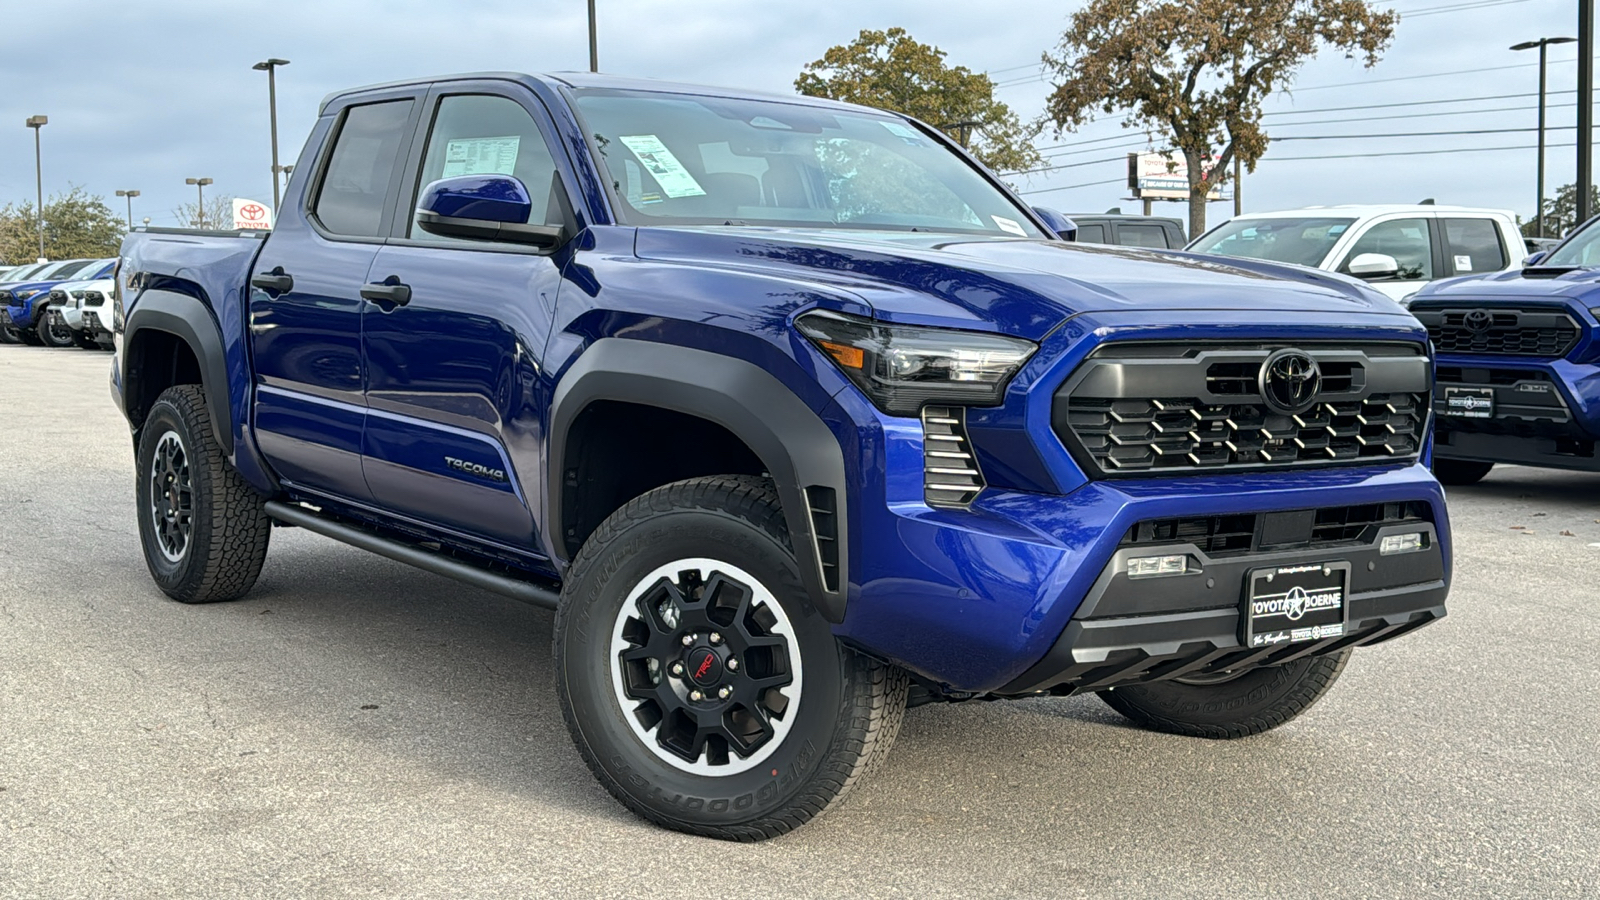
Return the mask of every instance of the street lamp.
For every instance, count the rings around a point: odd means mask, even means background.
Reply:
[[[203,190],[204,186],[214,183],[213,178],[186,178],[185,184],[196,186],[198,202],[197,206],[196,225],[197,228],[204,228],[204,222]]]
[[[281,66],[288,65],[290,61],[276,58],[271,58],[253,65],[252,70],[267,71],[269,80],[269,104],[271,127],[274,215],[280,203],[279,174],[281,170],[279,165],[276,114],[275,85],[275,68]]]
[[[598,62],[596,16],[595,0],[588,0],[588,19],[589,41],[590,72],[598,72]]]
[[[132,198],[140,196],[141,192],[138,190],[119,190],[114,191],[117,197],[127,197],[127,208],[128,212],[127,216],[128,226],[131,231],[133,223],[131,208]]]
[[[1577,38],[1567,37],[1547,37],[1532,41],[1523,42],[1510,47],[1513,52],[1537,48],[1539,52],[1538,148],[1536,222],[1536,237],[1545,237],[1543,211],[1543,202],[1545,171],[1546,95],[1546,47],[1551,44],[1561,44],[1574,42]]]
[[[35,131],[36,153],[37,222],[38,228],[38,258],[42,261],[44,257],[44,228],[42,190],[42,153],[40,137],[42,127],[48,123],[48,117],[40,114],[26,118],[26,126]]]

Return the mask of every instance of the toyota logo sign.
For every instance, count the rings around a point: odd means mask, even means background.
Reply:
[[[1302,413],[1314,404],[1321,385],[1321,373],[1319,363],[1304,352],[1294,349],[1283,349],[1274,353],[1263,363],[1258,378],[1260,391],[1267,406],[1275,412],[1291,415]]]

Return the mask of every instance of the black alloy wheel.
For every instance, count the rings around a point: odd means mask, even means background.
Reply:
[[[75,342],[73,332],[58,309],[51,307],[39,312],[35,328],[42,345],[53,348],[63,348],[72,347]]]

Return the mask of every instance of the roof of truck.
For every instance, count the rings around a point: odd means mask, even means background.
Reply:
[[[1422,204],[1349,204],[1345,205],[1310,206],[1297,209],[1266,212],[1255,212],[1242,214],[1234,218],[1302,217],[1309,213],[1331,213],[1361,218],[1398,213],[1487,213],[1510,217],[1514,214],[1510,210],[1446,205]]]

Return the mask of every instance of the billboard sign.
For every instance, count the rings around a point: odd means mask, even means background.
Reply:
[[[232,202],[233,220],[233,228],[238,229],[270,229],[272,225],[272,209],[266,205],[252,200],[241,198],[234,198]]]
[[[1136,199],[1187,199],[1190,193],[1186,159],[1176,151],[1163,152],[1128,153],[1128,183]],[[1219,200],[1231,197],[1231,189],[1225,194],[1219,186],[1213,186],[1207,200]]]

